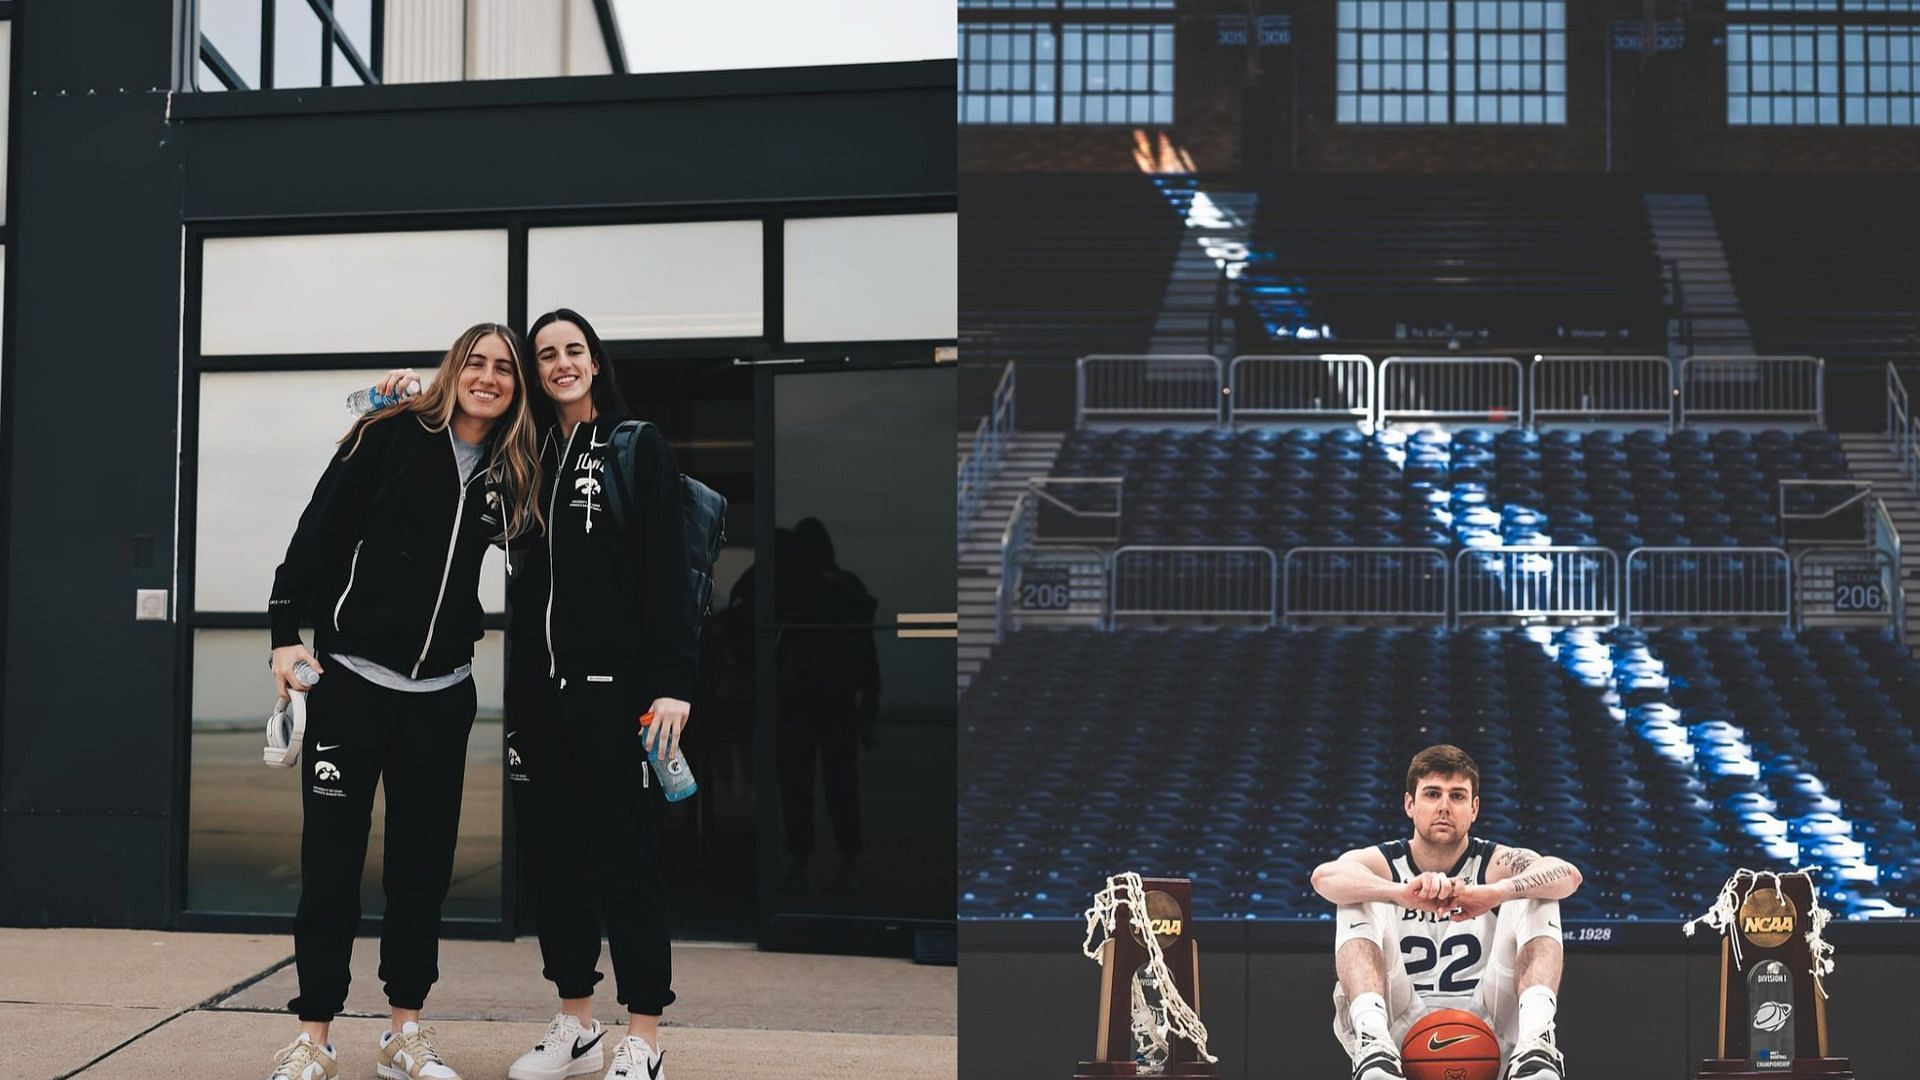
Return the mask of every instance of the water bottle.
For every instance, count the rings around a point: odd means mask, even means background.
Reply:
[[[297,661],[293,670],[294,678],[304,686],[310,688],[320,680],[320,675],[305,660]]]
[[[419,392],[422,385],[417,379],[409,382],[398,395],[390,395],[380,392],[377,386],[357,390],[347,398],[347,407],[350,415],[356,418],[370,411],[376,410],[413,396]]]
[[[653,772],[658,776],[666,799],[670,802],[679,802],[691,797],[697,792],[697,785],[684,754],[676,748],[672,756],[663,760],[654,749],[647,750],[648,760]],[[652,722],[653,714],[649,712],[640,717],[639,723],[643,739],[645,730]]]

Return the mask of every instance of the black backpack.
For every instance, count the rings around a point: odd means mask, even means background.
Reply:
[[[714,584],[712,574],[713,566],[725,541],[726,498],[698,480],[681,473],[680,478],[686,543],[688,551],[694,607],[692,614],[696,635],[710,610]],[[606,508],[618,529],[626,533],[625,504],[632,500],[626,488],[634,467],[634,442],[648,421],[628,420],[618,424],[609,436],[614,466],[611,470],[614,482],[609,488]]]

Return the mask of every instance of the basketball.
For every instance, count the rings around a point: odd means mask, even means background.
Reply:
[[[1409,1031],[1402,1047],[1402,1061],[1407,1080],[1496,1080],[1500,1064],[1500,1049],[1490,1026],[1477,1014],[1457,1009],[1443,1009],[1421,1016]]]

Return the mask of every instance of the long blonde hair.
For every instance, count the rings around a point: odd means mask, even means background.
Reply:
[[[347,458],[357,451],[368,426],[404,414],[414,414],[428,430],[438,432],[449,428],[458,405],[458,378],[469,354],[485,336],[499,336],[505,344],[513,367],[514,396],[507,415],[494,423],[491,433],[492,454],[486,465],[489,481],[507,489],[500,540],[510,539],[544,526],[538,499],[540,478],[535,421],[529,405],[530,389],[525,381],[521,339],[509,326],[489,322],[477,324],[464,331],[445,354],[431,383],[421,393],[367,413],[340,439],[341,446],[351,442]]]

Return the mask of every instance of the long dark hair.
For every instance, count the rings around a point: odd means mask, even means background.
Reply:
[[[557,418],[552,402],[547,398],[540,375],[535,341],[542,330],[556,321],[568,321],[580,330],[587,344],[590,358],[598,370],[593,374],[589,395],[599,416],[628,415],[630,411],[618,386],[613,367],[600,338],[587,320],[573,309],[559,308],[540,316],[532,324],[526,336],[527,347],[521,355],[526,384],[540,392],[529,394],[529,401],[541,430],[555,423]]]

